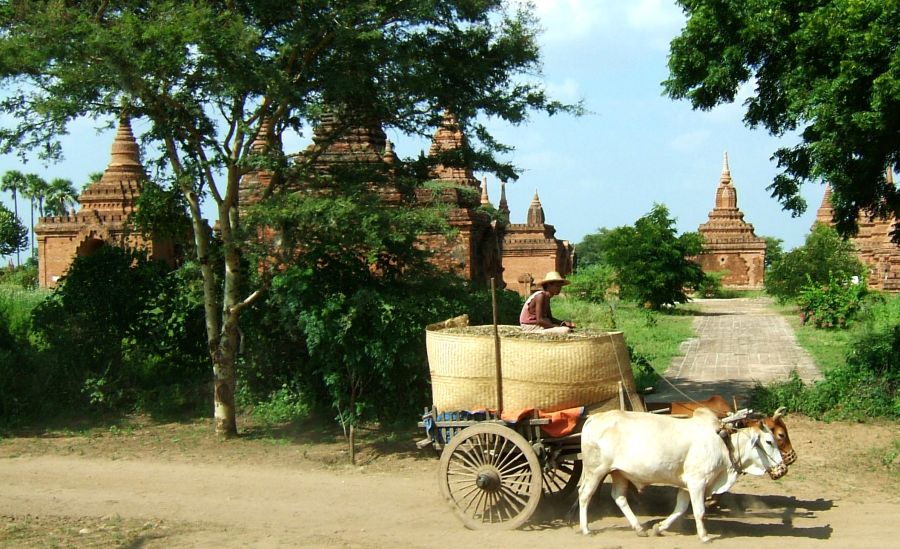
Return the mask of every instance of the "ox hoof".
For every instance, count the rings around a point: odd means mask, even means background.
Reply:
[[[659,524],[654,524],[652,530],[654,536],[661,536],[663,532],[664,531],[660,529]]]
[[[709,543],[712,538],[708,535],[704,536],[702,536],[699,538],[702,543]]]
[[[648,537],[648,534],[646,530],[642,528],[636,530],[636,534],[640,537]]]

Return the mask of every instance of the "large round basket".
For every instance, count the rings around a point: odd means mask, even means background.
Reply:
[[[629,396],[636,393],[627,349],[621,331],[595,334],[560,337],[532,336],[500,337],[500,365],[503,409],[508,411],[534,407],[549,412],[579,406],[605,402],[617,396],[620,380]],[[432,384],[434,406],[441,410],[471,410],[487,408],[497,409],[497,368],[495,356],[495,340],[493,336],[456,330],[446,330],[443,324],[428,326],[426,334],[427,351]],[[516,328],[505,327],[505,331]]]

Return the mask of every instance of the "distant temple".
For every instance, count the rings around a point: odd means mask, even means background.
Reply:
[[[900,292],[900,247],[891,241],[890,233],[895,220],[869,219],[868,215],[861,213],[857,221],[858,225],[858,234],[850,239],[856,247],[859,260],[869,268],[868,284],[870,288],[890,292]],[[825,193],[816,215],[816,223],[822,223],[829,226],[833,226],[833,211],[831,201],[832,192],[830,186],[826,185]],[[893,173],[889,168],[886,172],[886,183],[894,185]]]
[[[530,294],[534,286],[547,272],[556,271],[565,276],[572,272],[574,259],[574,247],[567,241],[555,238],[555,228],[545,222],[545,215],[537,191],[530,204],[524,225],[509,223],[509,210],[506,198],[505,183],[501,183],[501,197],[498,209],[507,224],[502,246],[503,278],[507,288],[512,289],[525,296]],[[490,204],[487,192],[487,183],[486,178],[483,185],[482,203]]]
[[[416,202],[423,204],[437,202],[449,205],[448,221],[455,233],[449,237],[439,234],[421,235],[420,244],[432,253],[432,262],[443,270],[454,273],[479,285],[487,285],[494,276],[500,281],[502,268],[500,260],[502,229],[491,224],[490,215],[479,209],[481,188],[470,167],[460,160],[467,143],[455,117],[448,112],[434,134],[429,156],[434,163],[430,175],[431,181],[444,185],[439,191],[422,188],[416,192]],[[380,125],[375,121],[344,128],[341,121],[334,113],[326,113],[314,131],[313,144],[299,155],[311,159],[316,170],[326,174],[341,165],[366,165],[382,167],[389,175],[397,160],[392,145]],[[265,170],[248,173],[241,181],[240,192],[241,207],[245,207],[258,200],[271,178]],[[387,206],[398,206],[401,202],[400,194],[388,178],[388,182],[377,190]],[[259,136],[252,146],[258,150],[266,145],[265,139]],[[291,188],[302,188],[302,182],[289,182]]]
[[[727,271],[721,282],[724,287],[738,289],[759,289],[763,288],[766,244],[764,239],[755,235],[753,225],[744,221],[744,215],[737,206],[737,194],[731,178],[727,153],[724,154],[723,168],[716,194],[714,209],[710,212],[708,222],[700,225],[698,229],[703,241],[704,251],[697,258],[703,271],[707,273]]]
[[[67,216],[42,217],[35,228],[39,254],[39,285],[44,288],[53,287],[69,268],[75,257],[88,256],[104,245],[147,249],[153,258],[172,262],[174,258],[174,247],[171,241],[156,240],[132,231],[127,218],[134,210],[143,185],[147,178],[139,157],[139,149],[132,132],[129,119],[122,117],[112,145],[111,160],[100,180],[87,186],[78,199],[81,208]]]

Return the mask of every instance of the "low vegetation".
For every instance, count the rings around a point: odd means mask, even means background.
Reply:
[[[824,379],[811,385],[804,383],[795,375],[786,382],[756,388],[753,400],[756,406],[764,409],[780,403],[794,410],[818,419],[845,419],[858,420],[877,417],[900,419],[900,296],[886,296],[874,293],[863,300],[853,320],[842,330],[826,329],[813,323],[802,325],[795,308],[783,308],[785,312],[790,313],[797,329],[798,342],[811,353],[824,375]]]

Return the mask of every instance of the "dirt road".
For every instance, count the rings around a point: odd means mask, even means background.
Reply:
[[[436,481],[437,459],[426,454],[388,452],[371,445],[363,455],[368,465],[354,468],[332,459],[342,451],[337,443],[281,442],[251,438],[224,443],[215,441],[204,426],[144,426],[127,432],[100,432],[89,436],[19,437],[0,440],[0,546],[48,546],[48,531],[58,545],[73,547],[403,547],[439,548],[468,547],[699,547],[692,520],[683,520],[676,531],[660,538],[637,538],[610,499],[605,486],[591,508],[593,536],[585,537],[564,520],[565,509],[543,508],[525,530],[497,532],[467,531],[449,511],[439,496]],[[793,417],[789,427],[800,458],[783,480],[744,478],[706,519],[715,547],[742,548],[758,544],[795,549],[828,547],[897,548],[900,537],[900,481],[880,460],[900,434],[894,425],[825,424]],[[653,523],[666,516],[674,502],[674,492],[667,488],[651,488],[633,501],[640,520]],[[396,441],[399,449],[411,441]]]

